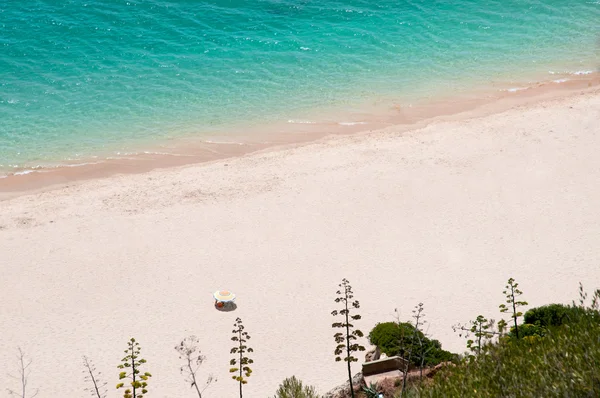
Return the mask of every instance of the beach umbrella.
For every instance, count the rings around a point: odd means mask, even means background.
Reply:
[[[225,290],[221,290],[213,293],[215,300],[222,302],[231,302],[235,300],[235,294],[229,291]]]

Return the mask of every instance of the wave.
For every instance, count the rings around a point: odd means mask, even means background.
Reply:
[[[17,176],[30,174],[35,173],[44,173],[59,168],[69,168],[100,164],[102,162],[83,162],[81,163],[66,163],[58,165],[47,165],[45,166],[39,165],[26,168],[16,171],[11,171],[8,169],[0,169],[0,173],[0,178],[6,178],[12,176]],[[18,168],[18,166],[14,166],[13,169]]]
[[[504,91],[513,93],[516,92],[526,90],[532,88],[530,87],[513,87],[515,88],[502,89],[499,91]]]
[[[317,122],[306,120],[297,120],[291,119],[287,121],[287,123],[296,124],[316,124]]]
[[[553,71],[549,71],[549,74],[554,75],[574,75],[576,76],[587,75],[595,73],[597,71],[591,70],[581,70],[579,71],[567,71],[561,72]]]
[[[3,175],[0,175],[0,178],[6,178],[10,176],[14,176],[30,174],[31,173],[37,172],[40,170],[34,169],[27,169],[25,170],[18,171],[16,172],[9,172]]]
[[[202,142],[211,144],[226,145],[241,145],[239,146],[246,145],[246,144],[242,142],[220,141],[210,140],[202,140]],[[184,155],[179,155],[171,154],[169,155],[180,156],[186,156]]]
[[[362,125],[368,124],[366,123],[368,122],[364,122],[360,121],[361,122],[338,122],[339,125],[344,126]]]

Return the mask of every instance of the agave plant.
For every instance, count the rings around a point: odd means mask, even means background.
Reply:
[[[368,398],[379,398],[380,396],[377,390],[377,387],[375,383],[370,383],[369,387],[365,386],[362,387],[363,392],[364,392],[367,397]]]

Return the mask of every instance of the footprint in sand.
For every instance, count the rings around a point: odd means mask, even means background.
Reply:
[[[35,221],[35,219],[28,217],[19,217],[14,219],[15,223],[19,226],[28,226],[32,225]]]

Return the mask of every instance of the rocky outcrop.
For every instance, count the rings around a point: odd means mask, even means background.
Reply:
[[[394,396],[401,387],[402,380],[403,376],[395,378],[385,378],[377,382],[377,391],[382,393],[386,396]],[[322,398],[351,398],[349,383],[346,382],[331,390],[322,396]],[[424,380],[431,380],[435,374],[445,367],[455,365],[450,362],[444,362],[433,367],[423,368],[423,373],[422,375]],[[363,386],[366,386],[362,372],[356,374],[353,378],[353,384],[355,393],[361,391]],[[418,381],[421,376],[420,370],[416,369],[406,373],[407,382],[409,383]]]
[[[347,381],[345,383],[335,388],[324,394],[322,398],[351,398],[350,387]],[[361,372],[358,372],[352,379],[355,392],[360,391],[365,384],[363,376]]]
[[[377,391],[384,393],[384,396],[391,396],[400,388],[402,377],[396,378],[386,378],[377,383]],[[323,395],[322,398],[351,398],[349,384],[346,380],[346,382],[331,390]],[[429,380],[433,378],[435,374],[445,367],[450,366],[456,366],[450,362],[444,362],[433,367],[423,368],[423,378]],[[366,386],[362,372],[358,372],[353,378],[353,386],[356,393],[362,390],[362,386]],[[419,380],[421,376],[420,370],[415,369],[406,373],[407,382],[415,382]]]
[[[423,378],[427,378],[432,379],[439,371],[445,367],[450,366],[456,366],[450,362],[443,362],[433,367],[429,367],[423,368]],[[420,369],[415,369],[407,373],[407,380],[418,380],[421,376]]]

